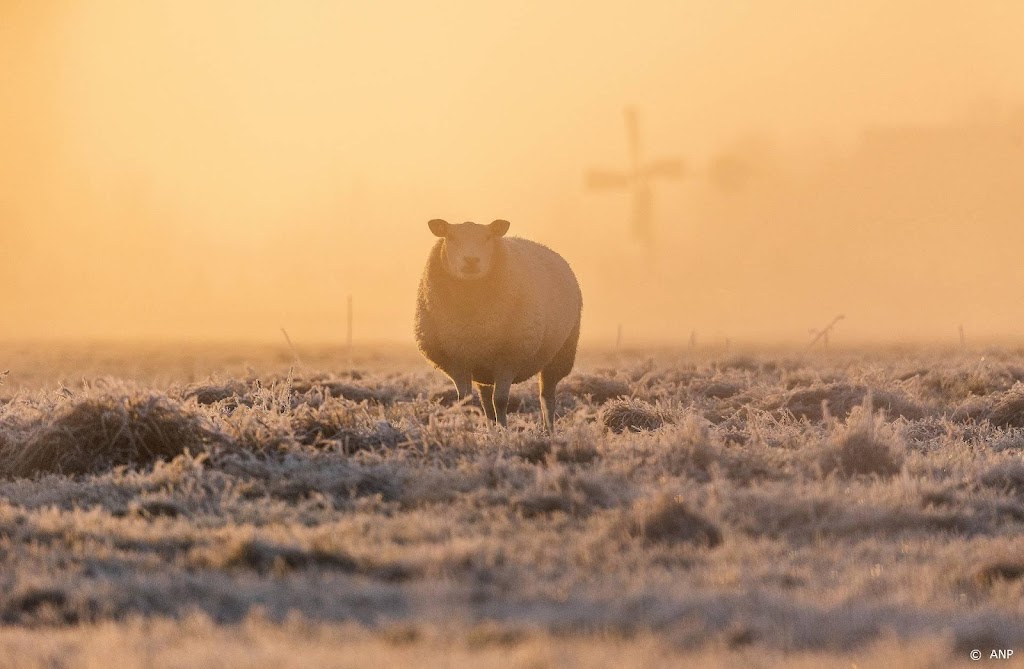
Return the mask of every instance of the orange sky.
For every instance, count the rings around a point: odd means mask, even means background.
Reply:
[[[678,340],[696,330],[706,338],[806,338],[807,329],[845,311],[849,336],[883,339],[947,336],[963,321],[971,333],[1024,336],[1015,270],[999,246],[949,241],[1005,228],[1020,204],[1011,187],[988,193],[998,175],[1020,175],[1020,161],[998,145],[1015,134],[1024,98],[1024,49],[1018,45],[1024,5],[1016,2],[678,2],[580,3],[375,2],[47,2],[0,0],[0,245],[4,258],[0,279],[15,287],[0,318],[0,335],[274,338],[283,325],[299,340],[337,340],[344,336],[344,295],[355,294],[358,337],[408,341],[416,279],[430,243],[425,220],[512,220],[512,232],[552,244],[579,269],[586,303],[584,339],[609,339],[620,321],[633,340]],[[622,108],[638,105],[647,154],[683,157],[693,178],[657,188],[658,259],[650,262],[628,237],[629,197],[585,192],[581,175],[591,166],[626,165]],[[881,175],[864,131],[891,126],[959,128],[968,148],[939,151],[940,160],[978,160],[994,169],[936,173],[928,150],[913,150],[896,176]],[[755,184],[727,196],[699,178],[701,167],[728,151],[743,153],[762,170]],[[936,207],[928,203],[966,179],[961,199]],[[872,242],[850,245],[847,238],[867,225]],[[993,147],[979,127],[996,127]]]

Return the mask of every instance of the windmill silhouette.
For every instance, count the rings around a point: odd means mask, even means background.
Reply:
[[[625,118],[630,161],[630,168],[626,171],[592,170],[587,173],[585,178],[586,186],[592,191],[628,190],[632,192],[632,231],[635,238],[649,246],[654,242],[653,218],[652,209],[653,201],[652,182],[657,178],[677,179],[683,174],[683,163],[677,159],[663,159],[647,162],[643,161],[637,110],[628,106],[625,110]]]

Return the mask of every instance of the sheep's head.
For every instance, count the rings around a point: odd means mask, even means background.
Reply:
[[[433,234],[444,239],[441,251],[442,258],[446,271],[454,277],[461,279],[477,279],[487,276],[491,270],[500,239],[507,231],[510,224],[504,220],[496,220],[488,225],[481,225],[469,222],[460,224],[450,224],[440,219],[432,219],[428,224]]]

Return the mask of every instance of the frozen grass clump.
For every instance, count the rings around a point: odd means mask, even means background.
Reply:
[[[1007,583],[1024,581],[1024,557],[1018,555],[986,560],[974,567],[973,576],[975,581],[984,586],[991,586],[1001,581]]]
[[[944,402],[953,402],[962,401],[972,397],[981,397],[1009,390],[1020,381],[1024,379],[1024,370],[1016,366],[1000,364],[984,357],[975,361],[965,361],[959,365],[941,365],[925,373],[921,381],[924,392]]]
[[[0,621],[5,625],[25,625],[35,627],[49,627],[78,624],[89,620],[88,609],[79,602],[73,602],[66,592],[59,587],[47,585],[22,587],[12,592],[0,595]]]
[[[753,537],[767,537],[784,540],[790,546],[817,541],[824,537],[848,545],[885,544],[896,537],[913,535],[915,541],[938,534],[948,537],[965,536],[991,530],[990,519],[979,518],[963,507],[924,508],[919,499],[912,499],[897,488],[899,482],[879,478],[854,480],[828,479],[800,484],[784,482],[738,491],[726,501],[722,517],[728,525]]]
[[[952,411],[948,412],[951,420],[961,423],[977,423],[988,419],[996,402],[992,397],[980,396],[971,396],[952,405]]]
[[[530,518],[560,512],[578,517],[586,517],[597,510],[611,508],[622,505],[624,501],[632,497],[632,486],[621,477],[607,474],[572,471],[561,464],[537,473],[535,480],[521,492],[512,496],[512,507],[526,518]]]
[[[82,474],[97,472],[120,465],[144,466],[159,460],[169,460],[187,451],[197,452],[223,440],[223,436],[206,416],[160,394],[122,389],[97,391],[72,399],[50,411],[45,412],[4,440],[2,469],[7,475],[25,477],[45,473]]]
[[[690,509],[680,495],[660,494],[652,499],[643,499],[634,503],[630,513],[629,534],[651,544],[690,544],[701,547],[714,548],[722,543],[722,533],[719,527],[702,515]]]
[[[796,418],[805,419],[816,422],[823,420],[826,414],[842,417],[847,416],[854,407],[862,403],[866,392],[864,388],[843,384],[832,384],[827,386],[812,388],[801,388],[793,391],[779,404],[780,408],[787,410]]]
[[[349,380],[322,379],[313,381],[303,380],[293,381],[291,385],[292,391],[301,395],[313,393],[319,391],[327,397],[344,399],[354,402],[368,402],[374,404],[391,404],[402,394],[401,390],[389,384],[379,384],[375,386],[371,386],[365,383],[355,383]]]
[[[598,450],[586,440],[536,435],[525,435],[513,441],[512,448],[514,454],[531,463],[537,464],[546,462],[552,459],[556,462],[567,463],[587,464],[593,462],[598,456]]]
[[[712,467],[718,465],[722,458],[722,445],[717,435],[713,432],[711,423],[693,412],[688,411],[674,418],[673,422],[654,434],[646,447],[657,460],[659,470],[667,474],[703,480],[709,480]]]
[[[711,380],[695,384],[694,389],[699,395],[714,399],[727,399],[738,395],[744,388],[738,383],[719,380]]]
[[[406,438],[404,434],[387,421],[373,418],[362,408],[348,401],[331,399],[315,407],[304,405],[299,407],[291,413],[290,420],[292,430],[296,440],[301,444],[319,447],[337,446],[347,453],[382,447],[392,448],[403,442]]]
[[[884,412],[888,418],[902,418],[913,421],[925,418],[928,414],[928,409],[902,392],[892,392],[887,390],[877,389],[870,391],[872,405],[877,409]]]
[[[1000,395],[985,417],[995,426],[1005,428],[1017,428],[1024,427],[1024,386],[1015,385],[1012,389]]]
[[[662,414],[657,408],[642,400],[636,399],[619,399],[607,403],[601,410],[600,417],[601,423],[614,432],[619,433],[630,431],[635,432],[656,430],[664,424],[665,420]]]
[[[883,414],[873,414],[871,399],[868,395],[859,411],[852,413],[845,425],[836,427],[818,457],[818,463],[824,473],[845,476],[873,475],[886,477],[895,475],[900,472],[904,459],[905,446],[897,432],[885,422]]]
[[[775,402],[776,407],[787,410],[798,418],[805,418],[813,422],[822,421],[829,415],[845,419],[856,407],[861,405],[870,393],[874,407],[884,411],[891,417],[902,417],[912,420],[921,419],[926,413],[920,405],[901,394],[882,390],[869,391],[866,386],[843,383],[834,383],[828,385],[810,388],[802,388],[791,391],[784,399]]]
[[[261,574],[275,573],[280,575],[292,571],[313,569],[330,570],[352,573],[357,571],[356,560],[341,551],[307,550],[293,546],[282,545],[259,540],[251,537],[234,539],[222,545],[193,550],[191,562],[197,566],[219,569],[249,569]]]
[[[192,384],[183,390],[182,395],[183,399],[194,399],[199,405],[213,405],[226,400],[233,400],[236,404],[244,401],[248,388],[244,382],[236,380],[231,380],[223,382],[211,382]]]
[[[632,394],[629,385],[621,379],[604,375],[576,373],[563,381],[559,390],[581,399],[589,398],[594,404],[601,405],[615,399],[628,397]]]
[[[1020,495],[1024,495],[1024,461],[1016,460],[1008,460],[992,466],[983,472],[979,479],[982,484],[988,487],[1004,490]]]

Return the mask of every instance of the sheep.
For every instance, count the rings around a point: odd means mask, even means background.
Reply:
[[[434,218],[427,226],[438,239],[430,252],[419,286],[414,332],[419,350],[425,358],[451,378],[461,401],[470,398],[474,384],[487,419],[506,427],[510,386],[539,374],[542,428],[552,433],[557,383],[571,372],[574,365],[581,323],[582,293],[571,267],[560,255],[545,246],[526,239],[505,236],[510,222],[498,219],[487,226],[473,223],[453,224]]]

